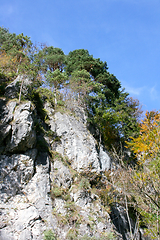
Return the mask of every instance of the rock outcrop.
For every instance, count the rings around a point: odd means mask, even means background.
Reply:
[[[28,92],[28,87],[31,83],[33,81],[27,77],[23,75],[19,75],[13,82],[8,85],[7,86],[5,90],[6,90],[5,92],[5,96],[8,98],[13,99],[18,97],[18,93],[20,92],[20,87],[23,80],[22,91],[23,95],[25,96]]]
[[[53,143],[52,148],[63,155],[61,156],[67,156],[70,160],[73,168],[79,171],[84,170],[90,168],[94,171],[98,172],[108,170],[110,169],[111,160],[108,154],[104,151],[102,146],[99,147],[98,144],[87,128],[85,123],[83,123],[84,116],[84,112],[81,113],[81,117],[79,116],[70,115],[65,113],[56,112],[53,116],[49,114],[51,130],[55,132],[60,139],[60,143],[56,147]],[[81,108],[80,111],[84,111]],[[99,150],[98,152],[98,148],[100,148]]]
[[[111,159],[108,153],[104,150],[103,146],[98,143],[87,128],[85,112],[81,107],[75,105],[73,111],[70,111],[69,106],[63,113],[54,109],[47,101],[44,105],[48,117],[46,122],[38,115],[34,105],[28,100],[19,104],[15,99],[7,101],[4,97],[0,101],[0,169],[1,173],[0,180],[1,197],[0,228],[0,239],[5,240],[29,240],[58,239],[62,240],[69,239],[92,239],[93,235],[97,239],[125,239],[127,234],[123,236],[117,232],[115,227],[111,220],[109,212],[102,204],[96,189],[92,185],[96,184],[96,181],[104,181],[103,172],[109,170],[111,166]],[[6,92],[7,96],[13,96],[14,94],[9,95],[8,89]]]
[[[72,235],[83,237],[86,233],[89,237],[94,235],[98,237],[102,234],[111,234],[113,230],[113,225],[111,224],[109,214],[102,208],[99,197],[94,193],[92,193],[89,183],[85,183],[86,178],[80,179],[79,173],[85,171],[90,168],[95,174],[110,168],[110,160],[108,155],[101,149],[97,152],[97,142],[87,129],[85,122],[85,115],[81,108],[82,113],[78,112],[79,116],[71,114],[56,112],[47,104],[45,109],[48,111],[49,121],[48,125],[50,129],[59,140],[57,142],[55,137],[51,138],[43,136],[51,151],[55,154],[49,157],[49,152],[37,148],[36,142],[39,137],[35,130],[35,122],[39,118],[32,103],[28,101],[24,103],[19,104],[14,100],[8,101],[4,98],[0,100],[1,118],[0,132],[1,148],[0,164],[1,172],[1,227],[0,238],[3,240],[8,240],[44,239],[44,235],[48,230],[52,230],[59,239],[71,239]]]

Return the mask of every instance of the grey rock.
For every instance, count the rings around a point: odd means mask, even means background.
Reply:
[[[111,159],[109,155],[106,151],[104,151],[102,146],[100,146],[99,156],[101,168],[102,171],[108,171],[111,167]]]
[[[1,114],[0,117],[0,136],[1,152],[7,151],[11,152],[16,151],[25,151],[28,149],[33,147],[35,143],[36,139],[36,135],[34,130],[33,113],[34,109],[31,103],[31,102],[24,103],[17,106],[17,102],[15,101],[9,101],[8,104],[5,100],[1,100],[0,103]]]
[[[113,207],[112,205],[111,218],[113,221],[113,222],[117,228],[118,232],[122,234],[123,238],[123,239],[128,240],[126,239],[130,239],[129,224],[127,216],[126,209],[122,206],[120,204],[116,203]],[[134,223],[131,218],[130,218],[132,230],[134,231]]]
[[[13,234],[8,232],[6,229],[2,229],[1,231],[0,229],[0,239],[3,240],[15,240],[14,235]]]
[[[32,160],[33,158],[33,161],[35,161],[37,156],[38,151],[37,151],[36,147],[35,149],[30,149],[25,152],[25,155],[29,156]]]
[[[55,209],[58,214],[62,214],[64,217],[67,213],[67,212],[65,208],[65,201],[64,200],[60,198],[56,198],[54,201],[54,211]]]
[[[11,99],[16,98],[18,98],[19,90],[20,92],[20,86],[23,79],[23,83],[22,92],[25,96],[26,93],[27,95],[28,89],[27,85],[28,87],[32,82],[32,80],[25,76],[19,75],[15,80],[6,87],[5,92],[5,96]]]
[[[26,184],[32,177],[34,173],[34,161],[28,156],[21,154],[15,154],[10,157],[3,155],[0,156],[0,167],[1,171],[0,178],[1,183],[0,187],[1,191],[1,201],[6,201],[9,197],[14,196],[19,192],[22,190],[22,186]]]
[[[3,181],[6,186],[7,180],[5,181],[6,177],[11,175],[14,170],[15,176],[8,180],[8,185],[15,180],[17,180],[18,184],[22,189],[14,195],[13,189],[18,190],[14,182],[12,187],[10,184],[8,191],[11,190],[11,196],[7,191],[6,195],[11,197],[1,205],[2,213],[2,221],[8,224],[2,229],[2,233],[3,239],[8,239],[7,236],[10,236],[10,239],[16,240],[29,239],[42,240],[43,233],[46,228],[54,229],[55,223],[54,219],[52,215],[52,203],[50,197],[50,187],[49,164],[49,158],[47,153],[40,154],[35,164],[33,159],[37,158],[37,151],[34,149],[28,150],[25,154],[15,154],[10,157],[5,156],[1,157],[3,167],[1,168],[4,169],[6,165],[8,169],[7,175],[3,176]],[[26,174],[28,177],[31,173],[31,178],[25,182]]]
[[[34,205],[38,211],[41,218],[46,220],[47,221],[49,226],[53,224],[52,211],[52,204],[50,196],[50,185],[49,166],[49,159],[48,155],[44,153],[44,155],[40,156],[39,157],[38,163],[36,165],[36,173],[28,183],[24,189],[24,190],[27,194],[27,198],[30,203],[34,204]],[[40,161],[41,159],[41,163]]]
[[[92,202],[93,204],[93,199],[92,199],[90,191],[86,190],[78,190],[74,193],[75,194],[71,193],[72,198],[77,205],[81,207],[87,206],[88,207],[92,206],[91,205]]]
[[[3,135],[2,136],[2,140],[4,140],[9,134],[10,132],[11,134],[11,128],[12,130],[11,125],[7,125],[3,127],[1,131],[1,132]]]
[[[73,115],[74,115],[84,124],[88,123],[87,122],[87,117],[83,107],[82,108],[81,104],[74,100],[72,101],[67,102],[66,100],[66,108],[70,110]]]
[[[91,170],[93,174],[102,172],[110,169],[111,160],[107,152],[102,146],[96,147],[99,145],[93,136],[88,130],[86,124],[86,118],[84,110],[74,102],[68,107],[70,114],[66,113],[55,112],[49,103],[45,103],[45,107],[48,111],[50,128],[54,133],[52,139],[42,134],[37,137],[34,128],[34,118],[36,113],[32,104],[29,102],[18,104],[13,100],[7,103],[4,98],[0,103],[1,117],[0,115],[2,133],[0,134],[3,138],[2,145],[3,150],[0,156],[0,163],[1,177],[0,175],[1,204],[0,221],[4,224],[0,224],[1,232],[0,239],[5,240],[40,240],[44,239],[44,231],[50,229],[62,240],[67,239],[67,233],[75,228],[79,233],[78,237],[82,237],[86,234],[91,237],[101,238],[101,233],[106,235],[110,232],[113,232],[113,225],[110,216],[102,205],[98,196],[89,185],[87,189],[80,188],[79,181],[84,172]],[[51,158],[51,154],[40,149],[36,149],[36,138],[41,137],[45,139],[51,152],[53,150],[59,152],[64,158]],[[51,199],[51,189],[55,185],[66,190],[67,198],[61,196]],[[120,223],[123,228],[128,227],[126,217],[123,211],[119,208],[114,211],[114,217],[121,216]],[[128,239],[128,231],[127,229],[124,236]],[[8,147],[3,146],[5,141]],[[117,240],[123,239],[120,235]],[[58,142],[54,137],[58,136]],[[15,92],[11,93],[12,98]],[[65,158],[69,162],[67,164]]]
[[[12,99],[17,98],[18,98],[19,88],[20,90],[20,84],[21,78],[20,76],[18,77],[11,83],[6,87],[5,92],[5,96]]]
[[[32,113],[33,109],[31,102],[27,102],[27,103],[22,104],[15,109],[14,115],[14,119],[12,123],[12,133],[11,140],[7,147],[7,150],[11,152],[16,151],[25,151],[30,148],[34,148],[33,147],[36,141],[36,134],[34,129],[33,115]]]
[[[71,161],[72,167],[78,171],[80,171],[88,168],[91,167],[93,171],[100,171],[100,165],[98,155],[96,148],[96,142],[92,135],[89,132],[84,124],[80,121],[76,119],[72,116],[65,114],[61,114],[60,112],[56,112],[58,113],[55,113],[54,119],[50,120],[52,127],[54,124],[51,122],[55,122],[55,128],[53,131],[56,130],[57,135],[59,136],[61,140],[61,144],[60,144],[56,147],[56,151],[60,153],[64,156],[67,156]]]
[[[7,137],[8,136],[11,134],[12,129],[11,125],[7,124],[9,125],[1,125],[0,128],[0,143],[2,147],[3,142]]]
[[[24,229],[21,233],[19,237],[19,240],[32,240],[32,236],[31,231],[27,230],[29,229]]]
[[[109,170],[111,163],[111,159],[108,153],[104,150],[101,145],[99,153],[97,150],[97,142],[87,128],[86,123],[86,118],[85,113],[82,107],[74,105],[74,102],[69,108],[74,109],[75,117],[74,114],[61,114],[60,112],[56,112],[54,115],[50,113],[49,109],[50,109],[49,105],[46,106],[49,112],[49,117],[51,130],[57,134],[60,138],[60,142],[58,143],[53,142],[52,149],[58,152],[63,156],[67,156],[71,162],[73,168],[77,170],[77,171],[81,171],[89,168],[93,171],[102,171]]]
[[[72,177],[70,172],[68,168],[60,161],[56,160],[53,165],[52,168],[52,170],[50,176],[52,181],[54,181],[54,185],[55,184],[60,187],[63,186],[65,188],[70,188],[72,183]]]
[[[3,110],[2,110],[3,112],[1,114],[1,122],[6,124],[12,121],[13,119],[13,113],[17,105],[17,102],[13,100],[11,101],[10,101],[4,104]]]
[[[16,101],[11,101],[7,103],[5,99],[0,99],[0,114],[1,112],[0,117],[0,142],[2,151],[5,148],[3,146],[3,149],[2,150],[3,143],[3,142],[11,133],[12,128],[10,123],[13,119],[13,113],[15,108],[17,104]]]
[[[39,219],[39,213],[37,209],[33,206],[28,207],[30,208],[19,210],[18,213],[18,219],[19,220],[15,221],[15,226],[16,226],[18,231],[26,229],[28,226],[32,225],[33,222]]]

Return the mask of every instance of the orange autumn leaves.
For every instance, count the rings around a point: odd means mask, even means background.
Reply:
[[[140,125],[140,133],[138,137],[136,138],[132,138],[132,141],[128,143],[127,144],[135,154],[139,161],[139,164],[143,164],[145,162],[157,157],[160,153],[160,113],[157,111],[152,111],[150,112],[146,112],[145,117],[145,118]]]

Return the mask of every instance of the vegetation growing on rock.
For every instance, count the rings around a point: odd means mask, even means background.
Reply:
[[[0,149],[3,172],[2,177],[7,190],[10,183],[6,176],[10,176],[14,179],[17,170],[15,185],[9,194],[5,192],[4,196],[6,203],[15,194],[19,194],[26,204],[33,198],[24,183],[26,179],[32,189],[36,180],[43,176],[44,181],[50,181],[50,190],[41,189],[46,198],[48,208],[47,213],[51,214],[51,204],[47,202],[50,196],[54,210],[52,215],[56,224],[61,226],[55,230],[50,229],[43,231],[44,239],[61,239],[57,237],[64,235],[62,239],[123,239],[138,239],[142,235],[147,238],[158,239],[159,235],[160,207],[160,113],[155,111],[147,112],[145,118],[140,123],[141,112],[139,101],[130,97],[116,77],[108,71],[107,63],[95,58],[89,54],[88,50],[80,49],[72,51],[66,56],[61,49],[43,45],[37,46],[32,43],[30,38],[21,34],[17,35],[0,26],[0,108],[1,112],[0,123],[1,145]],[[112,166],[107,170],[107,163],[101,159],[109,153],[112,157]],[[36,220],[44,222],[42,217],[38,215],[37,210],[33,208]],[[109,216],[117,229],[110,229]],[[27,197],[22,191],[25,186],[29,193]],[[34,196],[34,198],[41,195],[39,188]],[[30,211],[24,210],[27,217]],[[23,165],[27,166],[26,174]],[[76,147],[73,151],[70,146]],[[80,129],[75,132],[76,127]],[[86,236],[83,229],[87,232]],[[117,233],[121,234],[120,238]]]

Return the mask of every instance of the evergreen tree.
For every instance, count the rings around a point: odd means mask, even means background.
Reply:
[[[59,90],[65,87],[71,89],[67,91],[72,93],[72,97],[83,103],[88,114],[88,122],[99,128],[99,137],[106,146],[111,146],[115,142],[121,141],[124,143],[131,136],[136,136],[138,129],[138,113],[139,103],[128,97],[128,93],[121,89],[121,84],[116,77],[108,72],[107,63],[95,58],[89,54],[88,50],[80,49],[72,51],[66,56],[62,50],[58,48],[44,46],[40,49],[36,46],[34,46],[29,37],[23,35],[23,33],[18,35],[11,33],[5,28],[0,28],[0,51],[1,73],[7,74],[8,77],[11,72],[16,76],[17,74],[31,76],[34,80],[35,84],[39,78],[45,77],[45,84],[54,89],[55,101],[55,106],[57,103],[57,95]],[[23,83],[22,80],[19,100],[20,102]]]
[[[57,90],[60,89],[61,89],[62,85],[68,78],[65,72],[61,72],[58,68],[54,71],[52,71],[48,70],[45,76],[46,78],[46,80],[51,90],[52,86],[54,88],[55,102],[55,108],[57,104]]]
[[[64,67],[65,61],[65,55],[63,51],[59,48],[55,48],[52,46],[48,47],[44,47],[42,51],[42,67],[44,70],[45,73],[48,70],[52,71],[52,72],[56,70],[57,69],[59,69],[61,73],[62,72]]]

